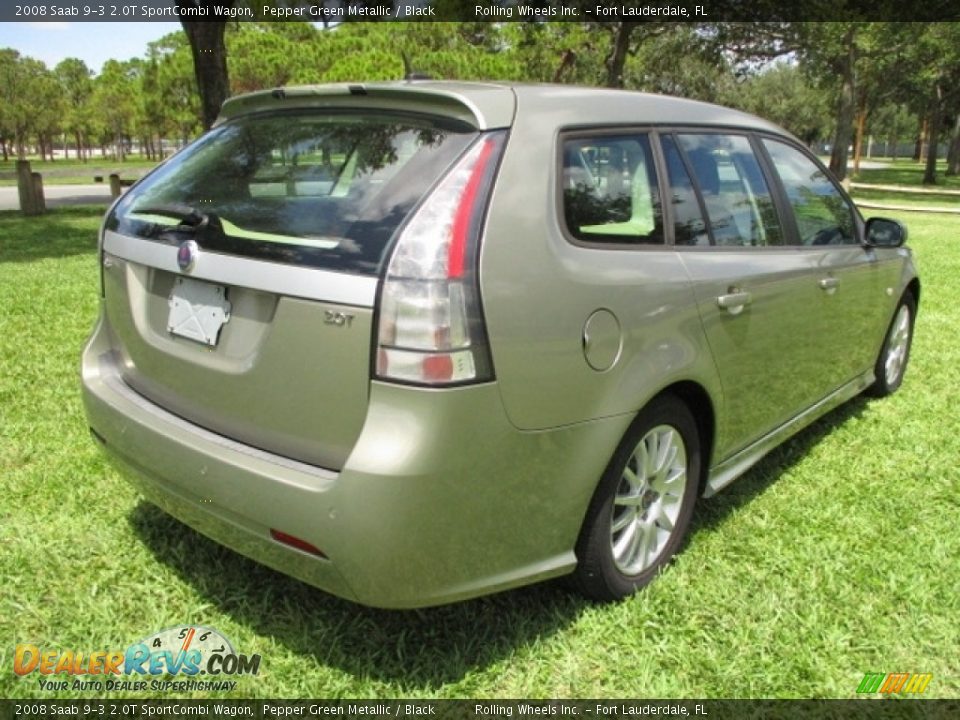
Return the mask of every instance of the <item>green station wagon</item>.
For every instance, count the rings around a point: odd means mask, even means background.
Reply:
[[[213,129],[131,188],[109,211],[101,232],[102,313],[82,356],[83,397],[93,436],[151,501],[199,531],[254,559],[363,605],[401,608],[446,603],[566,574],[591,598],[618,599],[649,583],[680,547],[698,498],[714,495],[780,442],[863,390],[881,397],[899,388],[906,368],[921,287],[899,222],[877,218],[864,222],[851,200],[802,144],[779,128],[753,116],[703,103],[639,93],[569,87],[411,81],[287,88],[230,99]]]

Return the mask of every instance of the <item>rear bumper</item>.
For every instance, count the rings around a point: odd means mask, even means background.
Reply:
[[[428,390],[372,383],[365,426],[344,467],[337,473],[264,452],[208,431],[171,414],[134,392],[123,381],[102,322],[95,330],[82,357],[83,397],[90,426],[106,451],[149,500],[198,531],[247,556],[336,595],[368,605],[399,608],[435,605],[493,592],[567,573],[575,567],[574,544],[595,484],[631,418],[622,416],[544,432],[521,432],[507,421],[495,384],[447,390]],[[324,559],[273,540],[271,527],[307,541],[325,553]]]

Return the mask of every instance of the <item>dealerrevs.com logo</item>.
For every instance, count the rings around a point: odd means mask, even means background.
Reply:
[[[104,691],[153,691],[234,690],[238,682],[231,677],[259,674],[260,654],[247,655],[236,652],[228,639],[213,628],[185,625],[165,629],[129,646],[124,650],[103,650],[91,651],[46,648],[27,643],[16,644],[14,656],[14,673],[23,677],[36,674],[41,689],[51,691],[75,690]]]

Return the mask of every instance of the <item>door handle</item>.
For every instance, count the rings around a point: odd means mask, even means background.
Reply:
[[[751,303],[751,293],[740,290],[736,288],[732,288],[728,294],[721,295],[717,297],[717,303],[719,307],[727,310],[730,314],[735,315],[739,314],[747,304]]]
[[[825,291],[829,294],[833,294],[835,292],[839,282],[836,278],[830,277],[826,277],[819,280],[818,284],[821,289]]]

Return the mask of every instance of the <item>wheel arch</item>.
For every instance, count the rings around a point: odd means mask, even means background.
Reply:
[[[913,297],[916,303],[917,307],[919,307],[921,291],[921,284],[918,277],[914,277],[907,283],[904,293],[909,292]]]
[[[617,451],[644,409],[661,396],[672,396],[681,402],[689,409],[696,423],[700,448],[700,476],[698,480],[698,497],[702,496],[705,491],[713,454],[716,431],[716,412],[713,400],[705,387],[695,380],[677,380],[659,390],[648,398],[638,407],[625,427],[608,462],[613,462]],[[583,510],[579,524],[579,530],[576,545],[579,546],[586,518],[594,495],[598,489],[608,465],[600,476],[596,478],[589,500]]]
[[[684,380],[675,382],[661,390],[655,397],[666,394],[671,394],[678,398],[688,407],[696,422],[700,441],[701,465],[698,494],[702,495],[705,488],[711,462],[716,434],[716,413],[713,401],[708,392],[701,384],[690,380]]]

